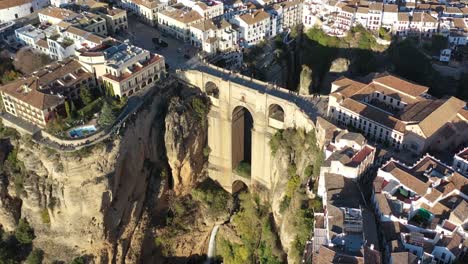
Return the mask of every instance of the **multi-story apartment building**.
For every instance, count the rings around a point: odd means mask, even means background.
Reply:
[[[381,27],[383,15],[383,4],[374,2],[369,4],[367,25],[365,26],[370,30],[377,31]]]
[[[168,7],[168,1],[160,0],[122,0],[118,3],[120,7],[136,14],[140,19],[153,26],[158,24],[158,13],[164,10]]]
[[[398,21],[398,5],[394,4],[384,4],[383,8],[382,23],[382,27],[389,29],[393,29]]]
[[[42,128],[46,126],[49,121],[53,120],[61,106],[67,98],[78,98],[80,89],[91,89],[96,87],[96,81],[93,74],[85,69],[77,60],[71,59],[67,59],[46,66],[42,69],[24,77],[0,87],[0,91],[6,112],[10,114],[34,124]]]
[[[325,156],[326,160],[322,166],[320,172],[318,188],[318,194],[321,196],[325,191],[326,174],[332,173],[333,174],[339,174],[347,178],[354,179],[358,179],[362,177],[373,163],[375,155],[375,148],[367,144],[363,135],[342,130],[336,136],[332,142],[325,147]]]
[[[237,32],[233,29],[231,24],[223,19],[224,20],[219,21],[215,21],[211,19],[199,22],[190,26],[191,38],[191,45],[200,48],[204,51],[208,53],[216,53],[218,50],[223,52],[236,49],[237,47],[237,38],[238,40]]]
[[[468,147],[466,147],[456,154],[455,154],[452,167],[458,172],[468,177]]]
[[[40,52],[45,54],[55,59],[63,59],[67,57],[75,55],[75,50],[84,47],[93,47],[101,44],[104,38],[97,35],[91,32],[86,31],[76,27],[67,22],[61,22],[52,26],[42,25],[36,28],[30,25],[20,28],[15,31],[15,34],[18,40]]]
[[[306,0],[303,2],[302,21],[303,26],[304,25],[305,29],[312,28],[317,22],[318,17],[322,12],[323,7],[322,2],[321,0]]]
[[[264,39],[274,37],[275,33],[275,26],[272,25],[272,21],[269,13],[265,12],[263,9],[253,11],[253,12],[235,16],[230,22],[238,26],[239,38],[241,46],[242,45],[248,46],[257,44]]]
[[[196,11],[181,5],[172,6],[163,11],[158,13],[158,23],[159,27],[162,31],[171,35],[178,39],[185,41],[191,41],[190,26],[191,26],[204,20],[202,16]]]
[[[429,150],[446,150],[455,148],[468,139],[462,135],[468,127],[468,111],[466,107],[466,103],[454,97],[447,99],[434,99],[427,93],[429,88],[424,86],[418,85],[389,74],[385,74],[374,79],[368,84],[357,82],[346,78],[342,78],[332,83],[332,90],[330,96],[328,108],[328,116],[340,124],[362,131],[367,138],[380,142],[397,149],[404,149],[419,154]]]
[[[113,41],[107,41],[101,45],[88,49],[84,48],[78,51],[78,57],[81,63],[90,71],[95,73],[98,78],[102,81],[106,89],[111,89],[115,96],[124,97],[130,96],[136,92],[152,85],[163,77],[165,73],[165,62],[164,57],[150,52],[141,48],[125,43],[121,43]]]
[[[434,34],[436,33],[438,26],[438,20],[429,14],[424,12],[415,12],[412,16],[408,31],[409,34],[419,34],[422,36],[426,37],[430,37]]]
[[[118,8],[114,8],[110,9],[106,9],[98,12],[105,19],[108,31],[114,34],[118,32],[125,31],[128,29],[127,12],[124,10]]]
[[[79,14],[67,9],[53,7],[49,7],[39,11],[39,19],[41,23],[45,25],[50,24],[55,25],[61,22],[65,22],[78,28],[104,36],[108,34],[107,29],[106,20],[102,17],[100,15],[87,12],[84,12]]]
[[[8,22],[13,20],[27,16],[40,9],[48,5],[50,1],[46,0],[2,0],[0,3],[0,23]]]
[[[399,36],[406,36],[408,32],[410,21],[410,17],[409,13],[398,13],[398,17],[397,22],[393,30],[394,34],[395,34]]]
[[[301,23],[302,19],[303,3],[299,0],[292,1],[287,1],[272,5],[273,7],[279,14],[280,20],[277,24],[280,29],[280,32],[284,30],[292,29],[297,25]]]

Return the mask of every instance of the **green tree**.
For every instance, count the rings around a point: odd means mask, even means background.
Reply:
[[[71,109],[70,104],[68,101],[65,101],[65,109],[67,117],[67,118],[71,118],[72,117],[71,113]]]
[[[439,55],[441,50],[444,49],[446,49],[448,45],[448,38],[441,35],[434,35],[432,36],[431,47],[431,52],[435,55]]]
[[[25,263],[28,264],[41,264],[43,261],[44,256],[44,252],[40,249],[34,249],[29,255],[26,260]]]
[[[110,105],[107,101],[105,101],[101,110],[98,122],[101,126],[105,127],[109,126],[113,124],[116,118],[116,117],[111,106]]]
[[[24,245],[27,244],[31,244],[35,236],[33,228],[31,227],[26,219],[22,218],[21,218],[15,231],[15,236],[19,243]]]
[[[70,104],[70,109],[71,115],[74,119],[77,115],[77,110],[73,100],[72,100]]]
[[[87,87],[81,87],[80,92],[80,97],[84,105],[87,105],[91,103],[94,99],[90,91]]]
[[[70,263],[71,264],[84,264],[86,263],[84,257],[80,256],[81,257],[77,257],[73,259]]]

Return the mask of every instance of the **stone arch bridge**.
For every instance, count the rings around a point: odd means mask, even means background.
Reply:
[[[212,106],[208,118],[208,145],[211,150],[209,161],[209,177],[217,181],[229,192],[237,192],[244,184],[248,187],[271,189],[273,181],[272,162],[269,140],[277,130],[292,127],[300,127],[309,131],[314,129],[315,109],[307,100],[288,90],[210,65],[198,65],[194,70],[176,70],[178,78],[193,86],[197,87],[207,93],[212,102]]]

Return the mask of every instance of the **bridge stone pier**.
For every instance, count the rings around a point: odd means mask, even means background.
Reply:
[[[208,115],[208,145],[211,150],[209,158],[209,177],[216,181],[229,192],[236,192],[245,185],[250,188],[263,188],[270,189],[274,181],[272,173],[272,157],[269,144],[271,137],[277,130],[292,127],[301,127],[308,131],[314,129],[314,123],[305,112],[301,110],[296,101],[298,96],[285,89],[275,87],[269,84],[237,74],[231,73],[227,70],[210,65],[199,65],[193,70],[177,70],[177,76],[190,85],[198,87],[208,95],[212,103],[211,109]],[[250,164],[250,178],[247,170]]]

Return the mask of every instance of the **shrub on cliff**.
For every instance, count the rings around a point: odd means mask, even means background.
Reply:
[[[269,206],[261,203],[259,198],[248,193],[242,193],[239,195],[240,203],[240,210],[232,217],[232,222],[235,227],[237,233],[240,234],[241,243],[233,243],[220,237],[218,239],[219,246],[217,252],[223,258],[223,263],[230,264],[251,263],[256,259],[260,263],[281,263],[282,251],[277,247],[278,243],[278,238],[274,231]]]
[[[15,231],[15,236],[19,243],[24,245],[27,244],[31,244],[35,236],[33,228],[31,227],[26,219],[22,218],[21,218]]]
[[[208,178],[200,184],[196,188],[192,190],[192,195],[193,199],[204,204],[207,209],[208,214],[213,217],[217,217],[221,216],[225,213],[227,215],[232,204],[232,200],[231,195],[227,192],[220,186],[212,180]]]
[[[209,102],[206,101],[208,100],[203,100],[203,99],[198,97],[194,97],[191,103],[191,105],[196,115],[196,117],[204,123],[209,112],[210,108]]]
[[[44,256],[44,252],[40,249],[34,249],[29,255],[25,262],[25,264],[41,264],[43,261]]]

